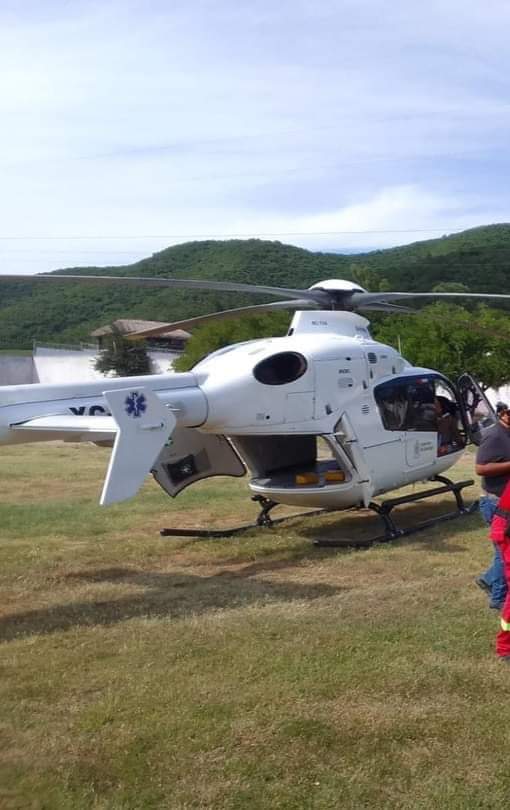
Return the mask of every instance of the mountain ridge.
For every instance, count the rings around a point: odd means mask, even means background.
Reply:
[[[426,291],[443,282],[463,283],[473,292],[510,292],[510,223],[500,223],[470,229],[462,232],[400,246],[353,254],[312,251],[279,242],[255,239],[211,240],[188,242],[166,248],[130,265],[111,267],[73,267],[53,272],[69,274],[166,276],[220,280],[299,287],[307,287],[326,278],[352,279],[357,272],[364,272],[374,279],[386,279],[390,289]],[[23,348],[31,346],[33,340],[69,342],[86,339],[92,330],[120,317],[126,317],[170,321],[217,310],[257,303],[268,298],[226,293],[207,293],[188,290],[117,288],[44,284],[11,281],[2,283],[0,303],[0,348]]]

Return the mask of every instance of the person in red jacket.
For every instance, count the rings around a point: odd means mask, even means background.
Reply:
[[[497,544],[501,554],[506,582],[510,586],[510,481],[508,481],[499,499],[491,526],[490,537],[493,542]],[[509,588],[503,605],[500,620],[500,628],[496,640],[496,652],[500,659],[510,664],[510,590]]]

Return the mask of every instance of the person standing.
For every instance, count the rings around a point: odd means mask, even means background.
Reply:
[[[498,403],[496,411],[498,416],[498,422],[486,435],[477,451],[475,469],[477,474],[482,476],[482,487],[485,493],[480,499],[480,511],[486,523],[490,525],[496,510],[498,499],[502,494],[506,484],[510,479],[510,411],[506,403]],[[475,579],[476,584],[490,595],[489,606],[494,609],[501,609],[507,593],[507,585],[505,577],[503,561],[499,545],[494,542],[494,555],[492,564],[484,573]]]
[[[502,558],[507,587],[510,581],[510,481],[505,485],[502,495],[499,500],[491,525],[490,537],[498,548]],[[496,653],[501,661],[510,664],[510,593],[507,589],[507,594],[502,609],[500,621],[500,628],[496,638]]]

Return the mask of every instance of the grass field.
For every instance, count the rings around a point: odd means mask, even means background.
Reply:
[[[356,514],[330,515],[226,540],[204,541],[159,538],[158,529],[165,525],[218,525],[242,522],[256,513],[242,481],[215,479],[191,489],[172,502],[150,481],[135,501],[104,510],[96,505],[108,453],[92,447],[56,444],[2,450],[0,468],[0,551],[2,588],[0,602],[0,807],[45,809],[238,808],[494,808],[507,806],[510,793],[508,705],[510,673],[492,654],[498,618],[472,580],[491,557],[485,530],[476,514],[403,540],[362,551],[314,548],[312,539],[327,536],[359,537],[379,531],[375,520]],[[404,519],[424,518],[447,502],[406,507]],[[467,455],[455,478],[472,474],[472,458]]]

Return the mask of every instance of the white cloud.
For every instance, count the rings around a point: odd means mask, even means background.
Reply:
[[[500,0],[491,3],[491,13],[474,0],[420,3],[415,0],[388,5],[380,0],[346,0],[259,2],[110,2],[100,3],[4,4],[0,10],[0,111],[4,125],[0,131],[0,236],[62,236],[59,242],[0,240],[0,272],[45,270],[91,258],[101,264],[135,258],[165,245],[161,240],[132,240],[137,235],[280,233],[282,240],[317,248],[396,244],[418,238],[417,234],[373,234],[336,237],[286,237],[292,233],[356,230],[454,229],[510,217],[506,204],[507,138],[510,121],[507,82],[510,64],[507,41],[510,6]],[[101,239],[65,242],[69,236],[111,237],[125,235],[125,241]]]

